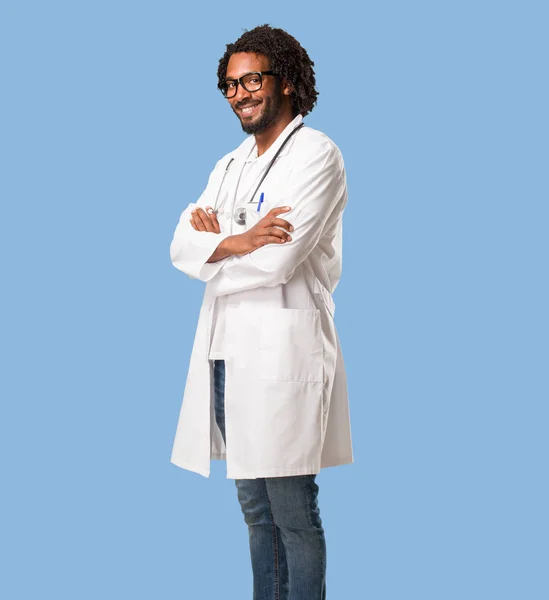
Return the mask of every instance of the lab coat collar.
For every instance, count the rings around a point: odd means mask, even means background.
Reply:
[[[245,139],[236,151],[234,157],[243,161],[244,162],[257,161],[257,164],[264,163],[268,163],[273,157],[284,141],[294,128],[301,124],[303,120],[303,116],[299,113],[287,126],[280,134],[264,154],[258,157],[257,154],[257,147],[254,136],[252,135]],[[285,147],[283,153],[285,152],[287,147]]]

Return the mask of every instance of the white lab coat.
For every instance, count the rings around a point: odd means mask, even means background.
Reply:
[[[253,215],[246,226],[239,226],[232,218],[232,204],[228,204],[230,219],[219,218],[221,234],[195,231],[189,223],[190,213],[195,206],[213,205],[230,158],[234,158],[222,187],[233,191],[243,164],[255,143],[253,135],[218,162],[200,199],[183,210],[170,247],[172,264],[189,276],[207,282],[198,322],[171,459],[176,466],[210,477],[210,459],[226,459],[227,478],[242,479],[319,473],[321,468],[354,462],[345,368],[333,317],[335,308],[332,295],[341,275],[342,213],[347,201],[345,172],[340,150],[325,134],[304,125],[285,146],[258,192],[264,192],[261,217],[274,207],[289,205],[292,210],[280,216],[295,226],[290,243],[266,245],[245,256],[231,256],[211,264],[206,262],[223,238],[244,231],[255,222]],[[209,358],[215,298],[227,295],[224,338],[226,377],[225,384],[225,413],[226,445],[216,423],[214,411],[213,363]],[[265,153],[270,160],[289,132],[303,120],[299,114]]]

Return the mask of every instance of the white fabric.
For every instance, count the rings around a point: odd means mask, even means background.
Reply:
[[[232,234],[244,232],[247,227],[238,225],[234,218],[234,208],[246,205],[273,157],[280,143],[272,145],[264,154],[258,157],[257,145],[254,143],[249,155],[245,160],[243,168],[239,176],[236,193],[226,185],[222,186],[217,205],[221,207],[217,216],[221,226]],[[225,325],[226,296],[216,297],[214,308],[212,340],[209,356],[210,359],[225,359],[223,344]],[[277,141],[283,141],[288,134],[303,120],[300,114],[296,119],[289,124]],[[253,200],[257,201],[261,193],[259,189]],[[260,210],[260,215],[266,215],[263,204]],[[257,204],[251,204],[249,210],[256,210]]]
[[[258,178],[290,131],[303,120],[299,115],[261,157],[254,156],[255,139],[250,137],[218,162],[200,199],[183,210],[169,250],[174,266],[189,276],[207,282],[200,312],[171,459],[174,464],[209,477],[211,459],[227,459],[227,478],[252,478],[318,473],[321,468],[354,462],[353,458],[345,368],[333,317],[335,308],[332,295],[341,275],[342,214],[348,198],[343,162],[339,149],[325,134],[305,126],[289,140],[257,193],[265,192],[260,215],[253,204],[246,225],[240,226],[234,221],[231,195],[242,172],[237,204],[257,186]],[[244,256],[232,256],[211,264],[206,262],[223,238],[246,230],[273,207],[288,205],[292,210],[281,216],[294,225],[291,243],[268,244]],[[189,223],[190,211],[196,206],[213,205],[230,158],[235,158],[225,178],[218,203],[225,202],[220,234],[195,231]],[[226,444],[215,421],[212,360],[215,355],[226,359],[225,396]]]

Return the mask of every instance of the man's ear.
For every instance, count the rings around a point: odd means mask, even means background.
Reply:
[[[289,96],[294,90],[294,88],[291,82],[290,82],[285,78],[283,78],[282,83],[282,88],[283,94]]]

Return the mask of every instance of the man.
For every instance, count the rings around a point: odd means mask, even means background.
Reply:
[[[187,377],[183,401],[171,459],[174,464],[209,477],[211,459],[227,459],[227,477],[235,479],[238,499],[248,527],[254,583],[254,600],[322,600],[326,594],[326,544],[318,507],[317,475],[321,468],[353,462],[345,367],[333,319],[335,306],[332,297],[341,273],[342,215],[347,199],[345,172],[340,150],[325,134],[303,125],[303,117],[311,111],[317,99],[313,63],[299,43],[285,31],[265,25],[244,33],[234,44],[229,44],[218,66],[218,87],[250,137],[216,164],[203,195],[183,211],[169,250],[174,266],[191,277],[207,282]]]

